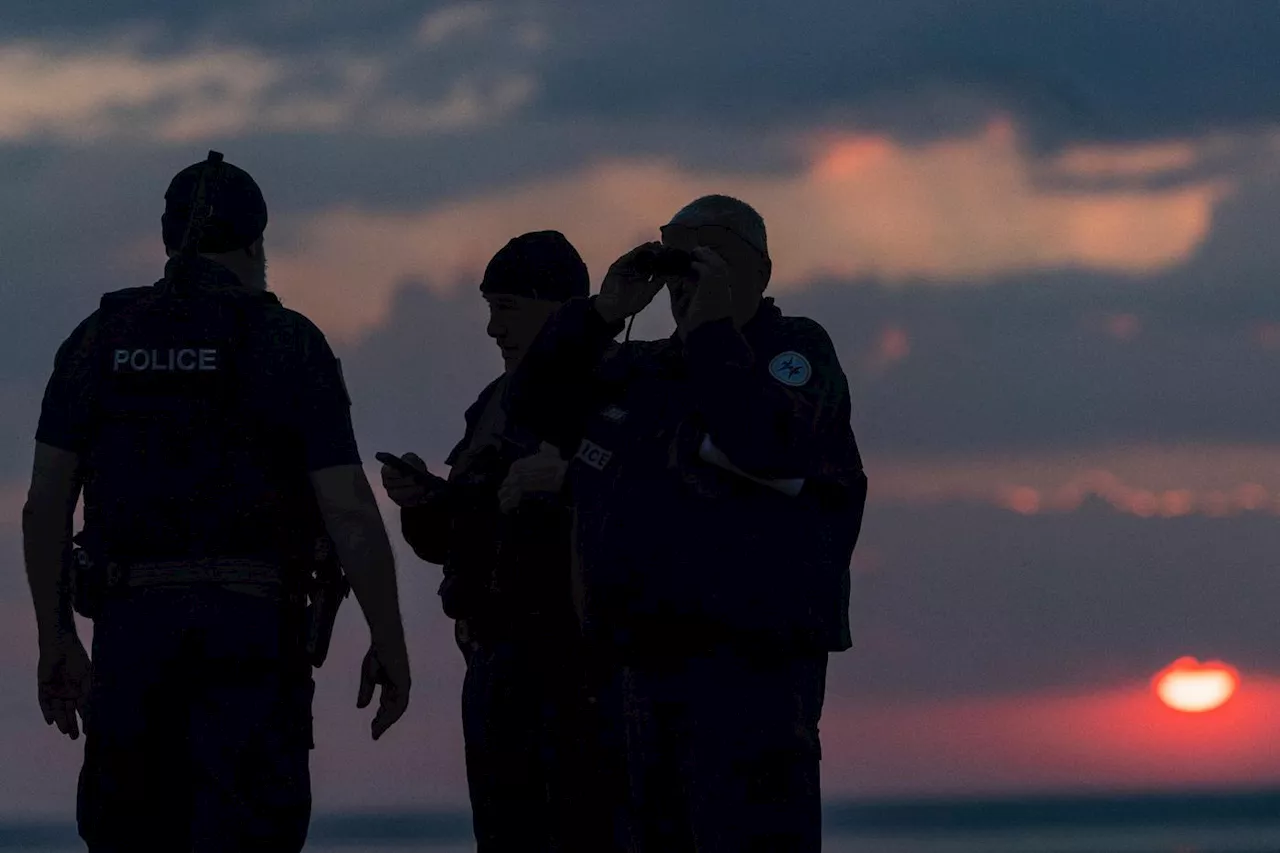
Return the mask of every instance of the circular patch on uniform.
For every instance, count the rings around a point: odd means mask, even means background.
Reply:
[[[805,385],[811,379],[811,366],[808,360],[798,352],[792,351],[787,351],[774,356],[769,365],[769,372],[776,379],[784,384],[797,387]]]

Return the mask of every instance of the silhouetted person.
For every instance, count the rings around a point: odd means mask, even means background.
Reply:
[[[210,160],[179,171],[168,188],[161,230],[170,259],[156,284],[109,293],[59,348],[37,428],[34,472],[24,515],[25,558],[39,627],[39,701],[47,721],[75,740],[82,719],[87,740],[78,796],[79,831],[91,851],[297,851],[303,847],[309,823],[313,691],[305,586],[325,544],[333,546],[370,627],[372,643],[363,668],[358,706],[367,706],[379,682],[383,692],[371,729],[375,740],[404,713],[411,690],[392,551],[358,453],[339,365],[320,330],[266,290],[265,201],[252,177],[211,153]],[[78,571],[66,570],[73,512],[83,486],[85,528],[76,538],[87,558]],[[94,619],[92,666],[72,620],[72,592],[77,610]]]
[[[816,321],[783,315],[763,293],[771,272],[763,221],[748,204],[723,196],[707,196],[683,208],[662,231],[662,241],[638,247],[612,265],[597,296],[572,300],[551,319],[509,382],[510,419],[572,455],[565,483],[574,508],[574,596],[588,641],[609,650],[620,669],[631,793],[628,817],[635,851],[800,852],[820,850],[819,734],[828,653],[848,648],[849,561],[860,529],[867,484],[852,429],[848,386],[830,339]],[[666,285],[678,330],[667,340],[616,344],[612,339]]]
[[[508,423],[502,405],[507,379],[548,318],[569,298],[588,295],[589,272],[575,249],[558,231],[526,233],[508,242],[489,262],[479,289],[491,310],[487,331],[501,349],[506,368],[465,412],[465,433],[445,461],[451,466],[448,478],[425,483],[385,465],[381,474],[389,495],[400,507],[404,537],[423,560],[444,566],[440,591],[444,612],[455,620],[456,639],[467,663],[462,699],[467,774],[478,853],[610,852],[611,813],[619,797],[610,800],[599,761],[601,736],[588,715],[586,669],[569,587],[570,515],[560,492],[566,465],[559,452]],[[428,468],[416,454],[402,458],[426,474]]]

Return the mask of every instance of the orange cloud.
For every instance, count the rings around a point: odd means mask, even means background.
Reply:
[[[491,254],[517,232],[547,228],[561,229],[580,248],[597,282],[615,257],[641,241],[655,238],[657,227],[685,202],[703,193],[726,192],[751,201],[769,223],[776,290],[795,288],[822,277],[875,277],[886,282],[980,280],[1024,270],[1074,266],[1128,273],[1150,272],[1183,262],[1205,239],[1216,203],[1231,189],[1227,183],[1206,181],[1162,189],[1107,188],[1069,193],[1042,186],[1007,120],[973,136],[910,148],[886,138],[855,135],[813,137],[811,165],[797,173],[781,177],[685,170],[664,161],[605,160],[559,176],[443,204],[419,213],[388,213],[340,205],[292,226],[272,256],[274,287],[337,337],[356,337],[383,319],[393,287],[410,278],[442,291],[476,279]]]
[[[1199,161],[1199,153],[1196,146],[1186,140],[1145,145],[1127,146],[1112,145],[1108,146],[1096,145],[1079,147],[1065,152],[1049,164],[1050,170],[1070,177],[1145,177],[1189,168]]]
[[[910,354],[911,348],[910,339],[908,333],[900,327],[895,325],[891,325],[883,328],[875,342],[874,347],[867,363],[868,370],[873,373],[881,372],[904,359]]]
[[[834,140],[814,165],[814,174],[824,180],[843,180],[875,168],[886,165],[893,160],[895,149],[894,143],[886,137],[871,136],[864,137],[853,137]]]
[[[1137,335],[1141,329],[1141,321],[1134,314],[1114,314],[1106,316],[1106,326],[1108,334],[1115,339],[1123,341],[1131,339]]]
[[[1040,510],[1043,498],[1040,492],[1034,488],[1023,486],[1016,487],[1006,487],[1001,490],[1002,494],[1001,505],[1020,514],[1027,515],[1035,514]]]
[[[508,73],[486,84],[471,76],[458,77],[440,100],[424,101],[389,95],[380,86],[391,61],[386,55],[285,58],[246,48],[206,48],[171,57],[146,56],[132,39],[121,39],[91,51],[42,41],[0,42],[0,141],[47,136],[81,144],[120,135],[179,142],[265,131],[331,131],[350,127],[377,134],[424,134],[472,127],[498,118],[528,102],[537,88],[529,74]],[[330,71],[338,81],[317,86],[311,81],[316,72]],[[521,29],[516,40],[528,37]]]
[[[1143,517],[1176,517],[1197,514],[1220,517],[1247,512],[1269,512],[1280,515],[1280,447],[1150,446],[1068,453],[1016,454],[1004,453],[940,459],[894,459],[868,460],[869,475],[874,481],[878,499],[891,503],[926,504],[947,501],[970,501],[1000,506],[1023,515],[1073,511],[1090,495],[1103,500],[1119,511]]]
[[[145,58],[125,45],[82,53],[42,43],[12,43],[0,45],[0,75],[7,83],[0,90],[0,139],[15,140],[46,133],[83,141],[105,135],[118,128],[121,122],[111,116],[115,110],[144,107],[169,98],[181,98],[181,103],[164,123],[160,133],[169,138],[184,138],[221,129],[229,119],[239,122],[250,103],[283,75],[282,62],[251,51],[235,49],[200,51],[169,59]],[[195,115],[202,110],[210,113],[197,125]]]

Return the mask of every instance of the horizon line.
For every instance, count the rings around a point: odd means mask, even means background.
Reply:
[[[1183,825],[1280,825],[1280,787],[1266,787],[1165,790],[1081,791],[1011,795],[971,795],[929,794],[900,797],[834,798],[823,802],[823,829],[837,834],[913,832],[936,830],[973,831],[1035,827],[1129,827]],[[323,842],[466,841],[472,837],[471,809],[401,807],[389,809],[346,809],[317,811],[312,818],[309,839]],[[77,839],[74,817],[0,815],[0,848],[28,847],[33,843],[54,844]]]

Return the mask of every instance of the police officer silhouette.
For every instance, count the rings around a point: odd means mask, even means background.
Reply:
[[[632,851],[805,852],[821,849],[818,729],[829,653],[849,649],[849,563],[860,532],[867,482],[852,427],[848,383],[826,330],[809,318],[787,316],[764,294],[771,272],[764,221],[752,207],[733,197],[711,194],[692,201],[661,228],[661,241],[637,247],[613,264],[595,297],[570,300],[549,322],[510,380],[507,405],[512,421],[565,451],[569,461],[565,482],[574,512],[574,590],[585,637],[617,666],[629,784],[626,820]],[[625,323],[666,288],[677,330],[664,340],[613,342]]]
[[[571,604],[569,511],[559,493],[566,464],[557,450],[507,425],[501,402],[508,378],[547,320],[568,299],[589,294],[589,273],[578,252],[560,231],[523,233],[507,242],[488,263],[479,289],[490,310],[486,331],[501,351],[505,372],[487,384],[464,414],[465,432],[446,460],[449,481],[431,476],[421,458],[411,452],[402,458],[424,474],[419,478],[385,465],[381,475],[389,496],[401,507],[402,534],[420,558],[443,567],[440,594],[445,613],[455,620],[455,636],[467,663],[461,698],[465,758],[477,853],[608,853],[617,849],[610,817],[618,799],[604,778],[613,767],[594,705],[589,662],[585,660]]]
[[[358,706],[365,707],[381,684],[380,706],[371,728],[375,740],[405,712],[410,682],[390,543],[361,465],[340,367],[320,330],[267,291],[263,241],[268,209],[251,175],[210,152],[210,158],[178,172],[167,190],[161,230],[170,259],[156,284],[109,293],[58,349],[40,415],[31,488],[24,512],[25,556],[40,634],[39,699],[46,721],[75,740],[82,722],[87,739],[76,807],[80,833],[91,851],[298,851],[304,844],[310,819],[313,665],[321,663],[336,602],[317,595],[312,572],[331,545],[369,625],[372,642],[363,667]],[[67,571],[72,514],[83,488],[84,514],[76,572]],[[71,615],[71,603],[95,622],[91,663]]]

